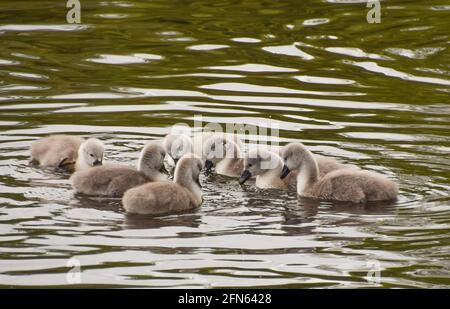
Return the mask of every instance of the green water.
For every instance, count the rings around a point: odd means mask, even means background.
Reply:
[[[52,286],[241,287],[450,287],[450,123],[450,7],[447,1],[382,1],[381,24],[367,24],[365,1],[348,0],[304,1],[82,1],[82,24],[67,25],[65,1],[0,1],[0,287]],[[280,129],[279,143],[300,139],[314,152],[381,173],[399,183],[400,197],[394,205],[351,206],[299,200],[293,191],[257,190],[252,183],[242,188],[236,180],[223,177],[202,177],[205,202],[200,210],[182,215],[153,218],[126,216],[119,201],[74,195],[66,175],[46,172],[28,166],[28,147],[33,140],[55,132],[97,137],[105,142],[107,160],[135,164],[140,149],[147,141],[161,138],[175,123],[193,124],[194,115],[202,115],[204,122],[261,124],[268,120]],[[68,282],[68,260],[75,257],[81,264],[80,283]],[[368,270],[380,271],[380,282],[365,280]]]

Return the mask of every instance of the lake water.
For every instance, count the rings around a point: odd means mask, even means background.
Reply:
[[[0,10],[0,287],[68,286],[89,287],[332,287],[450,287],[450,35],[450,7],[445,0],[415,1],[382,1],[380,25],[366,23],[366,2],[355,0],[299,1],[82,1],[81,24],[67,24],[65,2],[2,0]],[[202,177],[205,201],[200,210],[191,213],[154,218],[125,215],[119,199],[103,199],[74,195],[66,175],[42,171],[28,166],[29,143],[53,132],[97,137],[106,143],[106,160],[135,164],[140,150],[147,141],[162,138],[176,122],[192,125],[195,115],[202,115],[204,122],[260,124],[268,122],[279,129],[279,143],[301,140],[315,152],[383,174],[399,183],[400,197],[394,205],[353,206],[300,200],[293,191],[259,190],[250,182],[241,188],[236,180],[218,176]]]

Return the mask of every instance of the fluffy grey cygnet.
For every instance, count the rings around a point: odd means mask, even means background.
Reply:
[[[202,204],[202,193],[199,178],[200,173],[203,166],[200,158],[192,154],[187,154],[179,160],[175,169],[174,182],[155,182],[149,183],[130,189],[125,192],[122,201],[124,209],[128,213],[146,215],[162,215],[176,213],[197,208]]]
[[[90,195],[98,195],[114,197],[121,197],[129,189],[151,181],[164,181],[168,180],[164,172],[164,168],[163,161],[165,156],[165,152],[162,146],[157,143],[149,143],[142,149],[138,162],[137,169],[123,165],[115,165],[109,164],[81,171],[75,172],[70,179],[73,188],[78,192]]]
[[[79,137],[67,135],[50,135],[50,136],[40,139],[32,143],[30,149],[31,154],[30,163],[46,168],[60,168],[68,171],[81,170],[87,169],[94,166],[101,165],[103,161],[104,147],[103,143],[99,140],[95,138],[91,138],[87,140]]]
[[[396,200],[398,193],[398,189],[396,184],[384,176],[378,173],[360,170],[344,169],[340,169],[332,171],[320,178],[318,165],[312,153],[301,143],[296,142],[288,144],[280,153],[284,163],[281,179],[285,177],[292,171],[299,171],[297,182],[297,193],[301,196],[327,200],[346,201],[356,203],[362,203],[370,201],[385,201]]]

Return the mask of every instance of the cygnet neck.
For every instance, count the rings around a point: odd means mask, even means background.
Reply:
[[[303,147],[302,151],[303,161],[299,169],[299,173],[297,177],[297,190],[299,194],[301,194],[313,187],[319,179],[319,170],[317,162],[315,159],[313,154],[307,149]]]
[[[202,194],[200,186],[194,178],[192,174],[192,169],[184,163],[188,163],[188,161],[180,161],[177,166],[175,170],[174,177],[174,182],[179,185],[185,188],[192,193],[198,205],[202,204]]]
[[[77,158],[75,164],[75,170],[78,171],[89,169],[91,166],[86,162],[84,154],[84,142],[79,148]]]
[[[142,164],[138,167],[138,170],[148,178],[153,181],[164,181],[168,179],[166,175],[155,169],[150,168]]]

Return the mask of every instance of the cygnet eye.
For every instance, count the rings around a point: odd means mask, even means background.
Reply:
[[[88,154],[92,157],[94,157],[94,155],[92,154]]]
[[[248,167],[252,167],[252,164],[250,163],[249,162]]]

